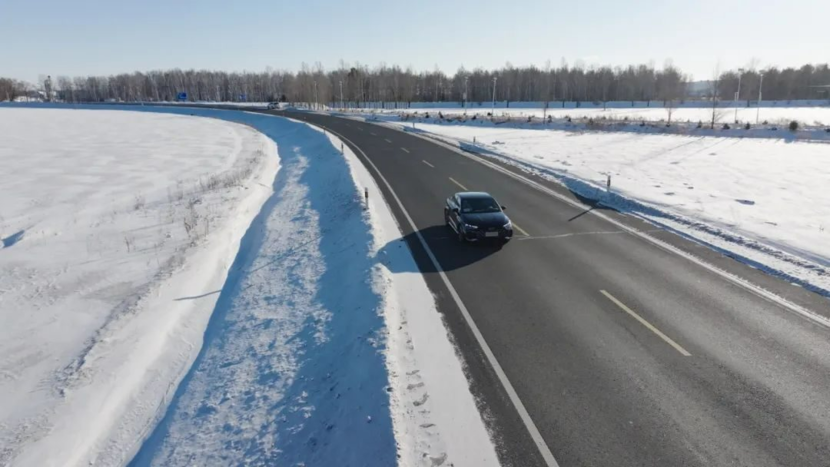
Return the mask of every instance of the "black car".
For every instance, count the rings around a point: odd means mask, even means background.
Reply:
[[[444,211],[445,223],[456,232],[460,241],[498,240],[505,243],[513,237],[513,227],[511,221],[503,212],[505,208],[499,204],[490,194],[482,192],[460,192],[447,199]]]

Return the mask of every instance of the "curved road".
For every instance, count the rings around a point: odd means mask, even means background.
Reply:
[[[830,302],[665,231],[656,231],[648,224],[598,206],[587,208],[561,186],[520,173],[517,169],[490,163],[395,129],[349,119],[300,112],[287,114],[340,134],[371,169],[373,164],[392,188],[476,324],[541,436],[541,451],[452,297],[391,193],[374,173],[393,209],[466,364],[469,380],[506,466],[553,465],[539,454],[547,447],[560,466],[688,465],[807,466],[829,465],[830,454],[830,330],[677,253],[685,252],[821,315],[830,316]],[[513,241],[502,249],[459,244],[443,224],[442,209],[445,198],[460,190],[489,191],[502,203],[519,230]],[[627,230],[631,228],[672,245],[673,252]],[[530,186],[524,179],[532,180],[546,189]]]

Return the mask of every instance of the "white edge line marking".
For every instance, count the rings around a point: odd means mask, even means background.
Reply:
[[[422,162],[432,168],[434,168],[434,166],[428,162],[424,160],[422,160]]]
[[[332,133],[343,139],[362,154],[364,159],[372,168],[391,194],[419,241],[462,314],[465,320],[513,404],[548,467],[559,467],[559,466],[536,426],[502,368],[458,294],[446,275],[436,258],[395,192],[389,183],[364,151],[347,138],[332,130],[328,130]]]
[[[449,180],[464,190],[468,190],[466,187],[451,177],[449,177]]]
[[[830,318],[822,316],[773,293],[744,279],[710,264],[695,256],[641,231],[613,219],[596,210],[591,210],[587,215],[594,215],[666,251],[677,255],[717,275],[757,296],[826,328],[830,329]],[[484,159],[480,156],[467,153],[440,140],[415,133],[407,132],[393,125],[384,125],[385,127],[394,129],[431,142],[500,172],[572,206],[582,209],[588,209],[589,206],[568,198],[561,194],[521,175],[515,173]]]
[[[653,325],[605,290],[600,290],[601,293],[621,309],[637,320],[638,322],[658,336],[684,356],[688,357],[692,355],[681,346]]]
[[[408,149],[401,147],[401,151],[402,150],[407,153],[411,153],[410,152]]]

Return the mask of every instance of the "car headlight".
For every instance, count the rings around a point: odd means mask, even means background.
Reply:
[[[503,229],[508,230],[512,230],[512,223],[509,219],[506,224],[503,225]]]
[[[477,230],[478,228],[479,227],[475,225],[467,224],[465,222],[464,227],[465,229],[470,230]]]

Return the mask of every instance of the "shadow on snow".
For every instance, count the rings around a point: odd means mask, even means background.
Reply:
[[[282,396],[270,400],[271,422],[259,426],[254,439],[231,427],[220,430],[211,459],[222,463],[222,452],[235,451],[245,464],[312,465],[395,465],[396,449],[389,410],[388,379],[382,353],[384,324],[380,311],[381,297],[372,288],[371,273],[374,263],[369,250],[373,238],[345,160],[323,134],[301,123],[263,115],[205,109],[145,108],[130,106],[123,110],[142,110],[220,118],[250,125],[278,142],[281,167],[273,186],[274,191],[246,232],[206,330],[202,349],[175,393],[165,415],[129,465],[171,464],[163,453],[174,451],[183,438],[170,437],[171,427],[179,422],[196,433],[214,409],[203,405],[196,410],[200,397],[211,396],[233,382],[220,380],[227,373],[210,367],[229,342],[251,336],[252,329],[266,339],[273,331],[274,320],[250,322],[244,318],[251,313],[244,294],[249,276],[261,268],[289,268],[307,258],[261,257],[268,218],[281,215],[275,209],[288,189],[291,176],[306,190],[304,203],[319,225],[319,232],[308,232],[317,243],[324,270],[316,279],[314,305],[330,313],[324,323],[310,314],[289,344],[300,344],[297,371],[289,381],[254,349],[239,357],[254,360],[258,376],[247,397],[266,392],[279,381],[285,389]],[[246,421],[251,421],[247,400],[238,400],[235,408]],[[297,410],[298,399],[313,411]],[[298,156],[307,147],[315,148],[303,157]],[[325,339],[316,338],[322,327]],[[258,256],[257,269],[251,269]]]

